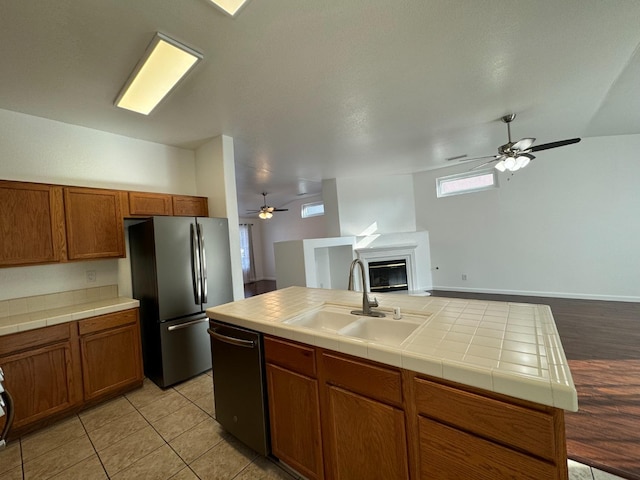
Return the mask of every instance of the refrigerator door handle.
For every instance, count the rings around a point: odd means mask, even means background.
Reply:
[[[192,247],[192,276],[193,280],[194,296],[195,304],[199,305],[202,303],[201,298],[201,281],[200,258],[200,252],[198,244],[197,235],[193,224],[194,223],[190,224],[190,228]]]
[[[202,288],[202,303],[207,303],[208,299],[207,265],[204,236],[201,224],[197,224],[198,238],[201,262]]]
[[[190,327],[190,326],[208,321],[208,318],[203,318],[201,319],[200,319],[188,322],[182,324],[169,326],[166,331],[171,331],[178,330]]]

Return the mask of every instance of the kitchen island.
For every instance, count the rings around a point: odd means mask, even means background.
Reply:
[[[309,478],[355,478],[364,474],[372,478],[544,478],[563,479],[567,477],[563,410],[577,411],[577,395],[550,309],[546,306],[391,294],[378,295],[379,311],[387,313],[386,322],[393,322],[393,310],[400,308],[400,316],[423,320],[401,343],[358,338],[326,329],[305,327],[295,319],[322,308],[360,308],[363,294],[358,292],[290,287],[207,310],[208,317],[264,333],[272,447],[275,455]]]

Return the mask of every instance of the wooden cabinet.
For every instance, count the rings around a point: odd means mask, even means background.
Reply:
[[[142,383],[143,375],[140,340],[140,331],[137,308],[120,312],[86,319],[78,322],[83,376],[84,400],[88,401],[108,397]]]
[[[65,187],[64,191],[65,213],[68,254],[69,260],[121,257],[125,256],[123,218],[120,205],[120,195],[118,191],[85,188]]]
[[[265,340],[265,354],[271,433],[272,453],[309,479],[323,479],[323,465],[318,383],[316,378],[315,349],[268,337]]]
[[[568,478],[563,410],[478,389],[287,340],[265,336],[265,352],[273,454],[310,479],[346,480],[366,478],[377,479],[456,479],[503,480],[516,478],[527,480],[564,480]]]
[[[183,196],[173,195],[172,197],[173,215],[178,216],[189,216],[208,217],[208,197]]]
[[[138,312],[138,308],[120,312],[3,336],[0,337],[0,365],[5,373],[5,386],[14,399],[16,415],[10,435],[15,438],[87,406],[142,385],[143,377]],[[3,425],[4,416],[0,421],[0,429]]]
[[[66,240],[64,228],[64,221],[62,188],[49,185],[15,182],[0,181],[0,266],[13,266],[58,262],[66,258]]]
[[[409,476],[409,462],[405,414],[402,408],[402,380],[400,371],[326,352],[321,354],[321,371],[324,382],[323,423],[326,468],[329,473],[326,478],[349,480],[362,478],[406,480]]]
[[[161,215],[192,216],[208,217],[208,199],[203,197],[175,195],[159,193],[119,191],[0,180],[0,267],[7,267],[104,258],[125,257],[124,218],[137,218]]]
[[[563,415],[561,410],[496,395],[489,396],[421,378],[415,378],[414,384],[419,450],[419,479],[441,478],[445,479],[474,478],[485,480],[519,479],[564,480],[568,477]]]
[[[173,207],[172,196],[168,194],[139,192],[128,192],[128,216],[156,216],[173,215]]]
[[[14,399],[15,411],[13,431],[25,430],[30,425],[71,411],[82,403],[81,375],[77,350],[78,346],[75,325],[70,323],[4,336],[0,344],[0,364],[5,374],[5,386]]]

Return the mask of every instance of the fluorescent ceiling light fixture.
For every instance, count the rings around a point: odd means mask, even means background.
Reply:
[[[232,17],[235,17],[246,3],[248,3],[248,0],[210,0],[214,5]]]
[[[176,86],[186,75],[203,57],[200,53],[160,33],[156,34],[145,53],[128,79],[115,102],[116,106],[146,115],[150,114],[154,109]]]

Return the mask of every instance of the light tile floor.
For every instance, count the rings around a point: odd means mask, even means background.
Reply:
[[[9,443],[0,453],[0,480],[127,480],[217,480],[236,479],[293,480],[297,478],[276,464],[250,450],[225,432],[215,420],[212,385],[212,379],[209,372],[172,388],[162,390],[146,378],[142,388],[59,422],[49,427]],[[620,480],[620,478],[569,460],[570,480]]]

